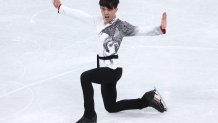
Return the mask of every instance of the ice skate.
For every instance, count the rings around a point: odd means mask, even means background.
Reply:
[[[157,110],[162,113],[165,111],[167,111],[167,108],[165,103],[160,94],[157,90],[156,87],[154,90],[147,92],[143,95],[142,100],[144,100],[148,102],[148,106],[155,108]]]
[[[97,116],[95,115],[94,117],[90,119],[83,116],[80,120],[75,123],[97,123]]]

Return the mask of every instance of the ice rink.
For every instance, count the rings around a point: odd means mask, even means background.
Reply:
[[[213,0],[120,0],[119,10],[117,15],[120,19],[125,20],[135,25],[143,27],[160,25],[161,16],[166,10],[168,17],[168,22],[167,35],[151,37],[145,37],[141,36],[124,38],[119,52],[120,58],[120,63],[123,67],[123,74],[117,86],[118,92],[118,100],[125,99],[140,98],[147,91],[151,90],[155,86],[159,89],[168,106],[168,111],[162,114],[151,108],[140,110],[125,111],[113,114],[108,113],[104,108],[99,85],[94,84],[95,94],[95,105],[98,116],[98,123],[216,123],[218,119],[218,28],[218,1]],[[57,11],[53,6],[51,0],[0,0],[0,123],[74,123],[83,115],[83,101],[82,90],[80,84],[80,74],[84,71],[96,67],[96,44],[95,29],[78,21],[68,17],[58,15]],[[62,0],[62,3],[66,6],[81,10],[90,14],[100,14],[98,0]]]

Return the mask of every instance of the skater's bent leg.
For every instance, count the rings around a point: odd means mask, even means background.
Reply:
[[[94,92],[93,88],[90,78],[89,71],[84,72],[82,73],[80,78],[81,80],[81,84],[83,92],[84,103],[85,113],[84,111],[84,116],[88,118],[91,118],[96,115],[94,107],[94,98],[93,100]]]
[[[101,90],[104,103],[105,108],[108,112],[113,113],[125,110],[137,109],[141,109],[147,107],[147,104],[144,102],[143,102],[141,98],[136,99],[122,100],[121,100],[117,102],[116,101],[117,96],[116,83],[114,84],[102,84],[101,86]]]
[[[83,92],[84,102],[84,106],[85,110],[84,115],[85,116],[89,118],[90,118],[95,115],[96,115],[94,107],[94,102],[93,95],[94,97],[94,92],[92,84],[93,83],[101,84],[115,82],[116,82],[118,78],[119,80],[119,76],[114,76],[114,72],[116,71],[109,68],[97,68],[93,69],[86,71],[81,74],[81,84]],[[118,72],[119,74],[119,71]]]

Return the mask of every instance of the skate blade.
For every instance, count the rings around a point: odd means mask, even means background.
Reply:
[[[159,92],[156,88],[155,86],[154,89],[159,96],[160,98],[161,103],[164,105],[164,110],[167,111],[168,109],[166,104]]]

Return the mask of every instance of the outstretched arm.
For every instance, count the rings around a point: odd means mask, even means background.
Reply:
[[[162,15],[161,21],[161,25],[157,27],[153,28],[146,29],[146,28],[137,27],[136,30],[136,34],[134,35],[139,36],[153,36],[157,35],[166,34],[167,20],[167,15],[165,11]]]
[[[89,24],[93,24],[95,23],[94,21],[94,17],[82,11],[75,9],[70,8],[66,6],[62,5],[60,0],[52,0],[53,4],[56,9],[58,9],[58,12],[59,14],[68,16],[78,20]]]

